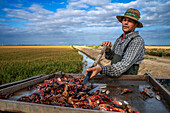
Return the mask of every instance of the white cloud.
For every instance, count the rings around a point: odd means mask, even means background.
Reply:
[[[66,9],[62,10],[64,9],[60,9],[56,11],[58,12],[54,15],[61,17],[63,17],[68,16],[66,17],[71,16],[69,17],[81,16],[86,15],[86,11],[84,10],[76,10],[68,9],[64,10]]]
[[[170,5],[170,1],[166,1],[168,2],[162,3],[158,2],[153,5],[153,3],[151,7],[146,7],[141,10],[142,14],[143,12],[141,19],[146,25],[147,26],[160,25],[164,25],[168,24],[168,25],[170,24],[169,20],[170,16],[169,9]]]
[[[39,26],[49,24],[61,24],[70,26],[74,25],[76,26],[78,22],[80,26],[82,25],[87,26],[83,23],[86,23],[88,27],[89,26],[103,26],[114,25],[118,25],[114,23],[118,22],[117,21],[115,17],[117,15],[123,14],[126,10],[127,8],[131,7],[135,7],[140,8],[141,12],[141,21],[145,24],[146,22],[146,26],[156,25],[158,23],[154,23],[154,21],[159,21],[159,24],[165,24],[165,21],[162,21],[162,20],[165,14],[167,18],[170,16],[168,11],[163,13],[170,5],[170,1],[164,3],[153,1],[144,1],[144,3],[143,4],[141,0],[135,1],[128,3],[110,3],[110,0],[102,1],[104,0],[92,0],[94,1],[89,0],[85,0],[75,1],[70,1],[70,2],[68,6],[67,9],[57,9],[56,13],[43,8],[42,6],[35,4],[31,5],[27,10],[25,9],[14,9],[4,8],[3,10],[7,12],[7,17],[15,17],[23,19],[27,19],[30,23],[26,25],[32,25]],[[88,5],[92,5],[96,7],[89,11],[78,9],[74,9],[73,6],[81,7],[81,5],[82,5],[86,6],[83,8],[88,8],[87,4]],[[164,19],[168,22],[166,18]],[[69,7],[71,6],[72,8]],[[152,7],[147,7],[150,6]]]
[[[18,8],[22,8],[23,4],[14,4],[14,6]]]
[[[62,4],[64,4],[64,2],[59,3]]]
[[[0,17],[0,21],[7,21],[5,19],[1,19]]]
[[[86,3],[86,4],[95,6],[102,5],[100,6],[110,3],[110,0],[81,0],[82,3]]]
[[[74,8],[72,9],[77,8],[88,8],[89,6],[85,4],[80,1],[76,2],[74,2],[68,3],[70,4],[66,7],[69,8]]]
[[[33,4],[32,6],[27,9],[36,13],[38,13],[44,15],[53,14],[53,12],[45,9],[41,6],[36,4]]]
[[[40,35],[44,34],[59,35],[65,37],[70,35],[74,35],[74,37],[78,36],[83,35],[82,38],[87,38],[87,33],[89,37],[95,37],[91,35],[96,35],[96,39],[99,33],[101,35],[109,34],[107,38],[112,37],[113,33],[121,33],[120,23],[116,20],[116,15],[123,15],[125,11],[129,8],[137,8],[141,13],[141,17],[140,21],[143,23],[144,27],[148,27],[164,25],[169,25],[170,23],[169,21],[170,15],[169,9],[170,5],[170,1],[165,1],[163,2],[158,0],[156,1],[138,0],[127,3],[111,3],[110,0],[69,0],[66,8],[56,9],[56,12],[51,11],[46,9],[42,6],[37,4],[33,4],[29,7],[23,7],[23,4],[18,5],[19,9],[17,8],[15,9],[5,8],[2,10],[6,12],[6,17],[11,19],[9,20],[11,21],[0,18],[0,26],[5,26],[2,23],[5,21],[5,25],[13,21],[19,24],[23,24],[27,27],[21,29],[16,27],[12,27],[8,26],[3,34],[8,32],[12,33],[21,34],[21,33],[28,34]],[[21,19],[26,20],[20,22],[20,18]],[[4,29],[1,27],[0,30],[0,31]],[[108,29],[112,27],[112,30]],[[90,30],[84,30],[88,28]],[[103,30],[97,30],[101,28]],[[60,4],[65,4],[61,2]],[[116,29],[116,32],[113,30]],[[166,30],[170,28],[168,27]],[[119,30],[116,28],[120,28]],[[102,38],[99,39],[103,40]]]

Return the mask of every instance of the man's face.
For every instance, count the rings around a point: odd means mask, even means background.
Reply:
[[[122,30],[126,33],[133,32],[137,25],[137,23],[133,20],[125,17],[124,19],[123,17],[122,24]]]

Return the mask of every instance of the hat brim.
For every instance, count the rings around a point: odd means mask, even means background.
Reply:
[[[143,26],[143,24],[136,19],[136,18],[128,15],[124,15],[124,16],[119,15],[117,16],[116,17],[121,24],[124,17],[126,17],[131,19],[139,23],[137,27],[140,28],[144,27]]]

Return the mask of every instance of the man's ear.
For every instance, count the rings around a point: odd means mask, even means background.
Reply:
[[[137,26],[138,26],[138,22],[136,22],[134,26],[133,30],[134,32]]]

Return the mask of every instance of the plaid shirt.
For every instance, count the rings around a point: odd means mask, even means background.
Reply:
[[[111,48],[110,52],[105,52],[105,58],[111,60],[112,60],[113,56],[113,54],[117,54],[118,55],[123,56],[123,59],[115,64],[105,66],[101,66],[102,68],[102,69],[101,73],[110,76],[119,76],[123,73],[127,71],[133,64],[140,64],[143,59],[144,59],[145,49],[144,45],[144,41],[141,36],[140,38],[138,31],[134,32],[133,32],[126,34],[125,38],[123,40],[121,39],[123,35],[123,34],[118,38],[114,44],[112,50]],[[123,50],[127,47],[126,51]],[[130,43],[128,42],[131,41]],[[127,45],[128,43],[128,47]]]

